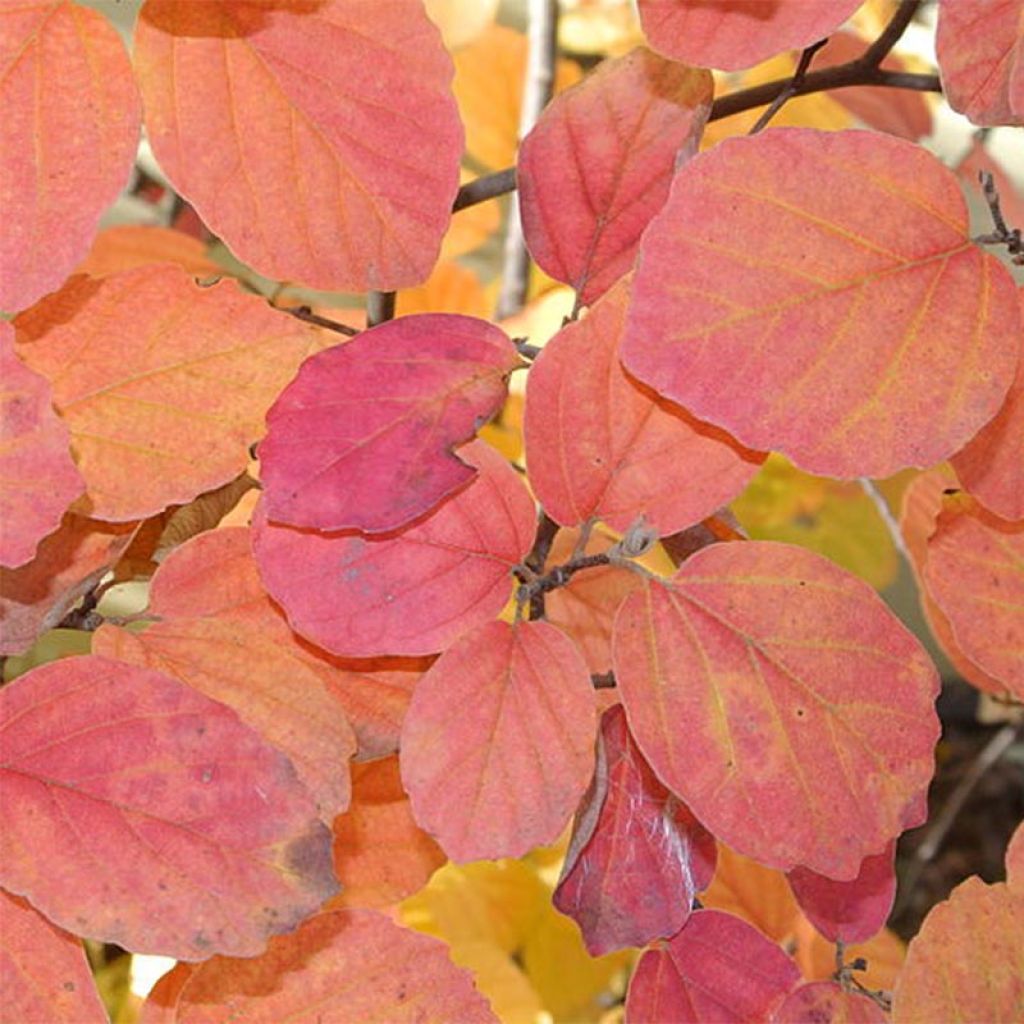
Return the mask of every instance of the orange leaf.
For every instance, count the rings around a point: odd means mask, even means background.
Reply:
[[[465,633],[441,655],[417,686],[404,723],[401,744],[402,778],[419,824],[436,836],[447,854],[455,861],[522,855],[535,846],[553,842],[565,826],[589,782],[594,765],[595,709],[589,674],[578,650],[559,630],[542,621],[507,624],[496,620]]]
[[[354,765],[352,773],[353,790],[352,805],[334,824],[334,861],[336,873],[343,886],[342,892],[328,903],[328,909],[351,907],[383,908],[394,905],[422,888],[435,870],[445,862],[445,855],[430,836],[416,824],[400,777],[398,757],[392,756],[364,764]]]
[[[122,225],[104,229],[97,235],[87,256],[75,271],[94,277],[104,277],[127,270],[156,263],[174,263],[193,276],[202,278],[225,275],[224,268],[206,258],[206,246],[196,238],[183,232],[159,226]]]
[[[808,472],[840,477],[887,476],[906,466],[928,466],[954,453],[999,411],[1017,366],[1019,342],[1017,293],[1007,267],[969,241],[966,207],[955,176],[924,150],[906,141],[872,132],[783,128],[724,142],[681,167],[666,205],[644,235],[621,354],[627,370],[699,418],[721,426],[751,448],[779,450]]]
[[[218,619],[194,618],[154,623],[139,635],[105,624],[94,634],[92,652],[127,664],[156,670],[233,709],[246,724],[288,757],[317,804],[320,817],[328,824],[348,807],[351,795],[348,765],[357,743],[340,705],[313,670],[274,638],[241,623]]]
[[[867,987],[878,990],[891,990],[902,968],[905,957],[905,946],[893,932],[884,929],[866,943],[847,946],[844,952],[847,963],[863,958],[867,966],[865,971],[856,973],[857,980]],[[797,922],[795,932],[796,959],[806,980],[823,981],[833,978],[836,968],[836,947],[817,931],[807,919],[801,916]]]
[[[161,674],[92,655],[46,663],[0,690],[3,761],[2,812],[5,828],[0,839],[0,883],[26,898],[55,923],[131,950],[198,960],[220,951],[256,956],[272,934],[292,929],[338,888],[331,869],[330,835],[288,761],[241,722],[233,711]]]
[[[933,1024],[937,1021],[958,1020],[985,1021],[1018,1021],[1024,1017],[1024,894],[1003,884],[987,885],[974,875],[955,888],[947,900],[933,907],[908,949],[905,965],[897,980],[893,1000],[893,1021],[897,1024]]]
[[[323,913],[310,919],[291,935],[276,937],[265,954],[255,959],[213,958],[200,965],[188,979],[178,999],[176,1020],[182,1024],[224,1024],[242,1019],[261,1020],[387,1021],[391,1024],[441,1024],[456,1020],[463,1024],[498,1024],[486,1001],[475,988],[468,972],[452,964],[442,942],[398,926],[382,914],[367,909]]]
[[[155,264],[96,280],[77,275],[60,291],[17,318],[18,356],[52,383],[55,406],[71,430],[72,451],[89,488],[76,507],[96,518],[119,520],[144,518],[226,483],[247,468],[247,446],[263,434],[264,412],[304,358],[334,338],[275,310],[229,281],[201,289],[180,268]]]
[[[151,990],[140,1011],[139,1024],[175,1024],[178,1000],[186,982],[196,970],[196,964],[181,962],[159,978]]]
[[[937,674],[917,640],[895,619],[872,589],[816,554],[792,546],[768,542],[713,544],[690,557],[668,585],[655,582],[627,597],[615,620],[615,673],[633,733],[654,770],[716,837],[764,864],[788,870],[798,864],[838,880],[855,878],[863,859],[926,817],[926,794],[939,727],[933,704],[938,688]],[[686,740],[682,743],[675,722],[688,722]]]
[[[0,1024],[107,1024],[108,1018],[101,1002],[81,943],[78,939],[53,925],[21,898],[0,890],[0,988],[4,992],[0,1002]]]
[[[103,15],[74,3],[40,0],[2,6],[0,13],[0,107],[4,112],[4,144],[0,152],[0,192],[4,213],[4,228],[0,236],[0,309],[20,310],[56,288],[87,252],[101,214],[126,184],[137,146],[141,109],[127,54],[115,29]]]
[[[562,525],[573,526],[595,517],[624,532],[642,515],[657,533],[665,536],[698,522],[740,493],[756,471],[762,456],[744,451],[725,433],[702,423],[640,386],[622,370],[618,356],[629,296],[628,282],[619,282],[607,293],[581,322],[568,324],[549,341],[529,372],[524,430],[531,484],[547,513]]]
[[[238,0],[180,4],[174,0],[146,0],[135,35],[134,61],[146,108],[146,127],[155,155],[176,188],[237,257],[265,276],[334,291],[389,290],[422,282],[435,262],[457,187],[463,135],[450,89],[453,66],[419,0],[391,0],[383,5],[323,0],[314,3],[257,5]]]
[[[14,330],[5,322],[0,322],[0,378],[3,382],[0,398],[0,538],[0,566],[17,567],[31,561],[42,538],[56,530],[67,507],[84,490],[84,483],[70,455],[68,429],[52,410],[50,383],[22,363],[14,352]]]

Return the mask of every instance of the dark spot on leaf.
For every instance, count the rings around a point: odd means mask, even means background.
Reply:
[[[395,993],[396,1001],[401,1002],[406,998],[407,991],[404,983],[399,985]]]
[[[74,992],[76,988],[74,982],[70,981],[65,981],[62,986],[64,990],[70,992]]]
[[[194,947],[200,950],[210,949],[211,943],[202,930],[195,932],[192,938],[192,943]]]
[[[165,881],[159,880],[157,883],[158,889],[162,891],[167,891],[168,887]]]
[[[804,709],[800,707],[795,708],[795,713],[798,718],[803,718],[806,713]]]

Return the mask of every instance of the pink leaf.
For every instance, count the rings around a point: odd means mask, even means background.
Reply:
[[[772,1024],[887,1024],[889,1019],[877,1003],[869,998],[854,991],[846,991],[833,981],[817,981],[803,984],[793,990],[770,1018]]]

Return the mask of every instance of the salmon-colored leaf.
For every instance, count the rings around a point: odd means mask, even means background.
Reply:
[[[822,981],[804,984],[793,990],[770,1018],[771,1024],[886,1024],[888,1018],[879,1005],[869,998],[854,991],[846,991],[833,981]]]
[[[652,46],[672,59],[695,65],[733,70],[749,67],[784,50],[804,47],[830,34],[859,6],[859,0],[717,0],[710,4],[700,0],[638,0],[641,25]]]
[[[694,895],[708,886],[715,869],[716,842],[680,802],[661,785],[631,737],[621,705],[606,710],[601,722],[594,779],[577,813],[573,836],[553,899],[554,906],[577,921],[592,957],[630,946],[643,946],[652,939],[674,935],[686,923]]]
[[[652,767],[710,831],[733,848],[769,866],[788,870],[799,864],[838,880],[856,878],[862,861],[902,831],[923,821],[939,726],[933,704],[938,688],[937,673],[917,640],[896,619],[871,588],[819,556],[796,547],[770,542],[737,542],[707,546],[687,560],[669,584],[655,582],[627,597],[615,620],[614,668],[632,732]]]
[[[671,179],[679,161],[693,155],[710,109],[713,85],[709,72],[670,61],[642,47],[624,57],[603,62],[593,74],[555,99],[523,141],[516,169],[524,233],[533,258],[551,276],[574,287],[581,302],[589,305],[632,267],[642,232],[668,196]]]
[[[68,505],[83,492],[84,484],[70,454],[68,429],[52,409],[50,382],[22,364],[14,352],[14,330],[8,323],[0,322],[0,487],[0,566],[17,567],[31,561],[41,539],[56,530]]]
[[[669,200],[643,239],[621,354],[628,370],[697,417],[723,427],[751,448],[780,450],[806,471],[835,477],[887,476],[906,466],[927,466],[950,456],[998,412],[1018,364],[1018,297],[1008,268],[970,242],[965,204],[954,175],[926,151],[904,140],[871,132],[783,128],[724,142],[686,164],[677,175]]]
[[[0,991],[0,1024],[107,1024],[108,1017],[101,1002],[80,940],[53,925],[21,898],[0,890]]]
[[[639,962],[630,983],[626,1003],[626,1024],[656,1021],[660,1024],[687,1024],[705,1021],[740,1022],[765,1020],[801,978],[794,962],[775,944],[746,922],[722,911],[702,910],[692,914],[681,931],[662,949],[647,950]]]
[[[265,411],[305,357],[333,339],[327,333],[274,310],[230,281],[200,289],[180,268],[162,264],[138,268],[98,280],[76,275],[62,290],[21,315],[16,321],[18,353],[22,360],[52,383],[55,407],[70,428],[72,452],[87,484],[87,494],[75,507],[93,517],[117,521],[149,517],[171,504],[183,504],[241,474],[248,462],[247,446],[262,436]]]
[[[477,440],[461,450],[461,457],[480,472],[475,480],[416,525],[393,535],[377,538],[341,533],[324,535],[271,524],[260,507],[254,519],[254,551],[265,586],[285,611],[296,632],[332,652],[351,657],[428,654],[442,650],[461,633],[496,616],[510,596],[512,568],[530,551],[534,532],[534,504],[514,470],[486,444]]]
[[[950,1020],[993,1021],[1016,1021],[1024,1019],[1024,894],[1003,884],[987,885],[974,875],[955,888],[947,900],[933,907],[908,949],[906,961],[895,985],[892,1017],[895,1024],[928,1024]]]
[[[404,723],[401,744],[402,777],[418,823],[437,838],[447,854],[455,861],[522,855],[535,846],[555,841],[587,786],[594,764],[595,715],[592,689],[586,665],[572,642],[553,626],[539,621],[511,625],[497,620],[468,631],[448,648],[418,683]]]
[[[334,861],[336,873],[343,887],[342,892],[330,901],[327,908],[356,907],[384,908],[395,904],[421,889],[447,858],[433,839],[417,825],[413,817],[409,800],[402,786],[398,756],[391,756],[352,767],[353,794],[351,807],[334,824]]]
[[[922,574],[926,590],[949,622],[955,642],[970,660],[1006,686],[1016,696],[1024,700],[1024,521],[1009,523],[989,514],[964,495],[948,496],[932,536],[927,541],[927,557]]]
[[[795,868],[788,873],[788,881],[801,909],[821,934],[831,941],[849,944],[866,941],[882,929],[892,908],[896,889],[896,878],[894,870],[895,841],[891,839],[883,852],[865,858],[855,879],[847,882],[839,882],[802,867]]]
[[[191,275],[202,278],[224,275],[226,269],[206,258],[206,246],[198,239],[181,231],[159,226],[128,224],[107,228],[99,232],[86,258],[75,268],[76,272],[95,277],[103,277],[137,267],[158,263],[174,263]]]
[[[49,663],[31,671],[0,690],[4,830],[0,842],[0,884],[25,897],[57,924],[126,949],[198,960],[220,951],[252,956],[261,951],[270,935],[291,929],[338,889],[331,868],[331,837],[290,763],[239,720],[234,711],[157,672],[90,655]]]
[[[137,529],[138,523],[109,524],[69,514],[64,516],[60,528],[41,542],[33,560],[17,569],[0,568],[0,655],[18,654],[27,650],[43,632],[56,626],[79,599],[102,579],[128,546]]]
[[[756,471],[762,457],[741,449],[726,433],[698,421],[638,384],[623,371],[618,356],[629,297],[628,284],[623,281],[606,294],[580,323],[570,323],[551,339],[535,362],[528,377],[524,433],[531,484],[548,514],[562,525],[575,526],[591,518],[600,518],[619,531],[624,531],[642,515],[658,534],[670,534],[698,522],[740,493]]]
[[[316,801],[320,817],[328,824],[348,807],[351,794],[348,762],[356,750],[356,739],[340,705],[315,672],[275,638],[241,623],[220,619],[192,618],[155,623],[138,635],[105,623],[94,635],[92,652],[128,664],[156,670],[233,709],[246,724],[290,759],[298,776]]]
[[[271,521],[326,531],[353,529],[380,533],[400,528],[435,507],[441,500],[473,479],[475,472],[452,451],[501,408],[507,393],[505,378],[522,361],[503,330],[482,320],[459,315],[420,314],[389,321],[307,361],[267,414],[268,433],[259,450],[267,516]]]
[[[936,41],[936,52],[945,95],[950,105],[978,125],[1024,125],[1024,0],[940,0]]]
[[[185,984],[197,968],[195,963],[179,962],[159,978],[151,990],[139,1013],[139,1024],[175,1024],[177,1004]]]
[[[1014,833],[1008,845],[1005,857],[1007,880],[1008,885],[1017,891],[1024,892],[1024,822],[1023,820]]]
[[[0,192],[4,213],[4,228],[0,235],[0,309],[13,311],[26,308],[49,291],[55,290],[88,250],[101,215],[126,184],[137,147],[141,109],[128,57],[115,29],[102,14],[71,2],[38,1],[4,5],[0,13],[0,106],[4,111],[4,143],[0,153]]]
[[[224,1024],[240,1020],[379,1021],[391,1024],[498,1024],[484,997],[475,988],[468,972],[451,963],[444,943],[398,926],[381,913],[370,910],[347,910],[321,914],[304,923],[294,934],[274,938],[265,954],[255,959],[213,958],[197,968],[185,985],[177,1004],[177,1024]]]
[[[421,283],[436,260],[457,188],[463,133],[450,87],[454,68],[419,0],[392,0],[371,4],[330,0],[304,5],[255,5],[239,0],[184,4],[171,0],[146,0],[136,29],[134,61],[146,108],[146,129],[155,154],[173,184],[238,258],[265,276],[334,291],[388,290]]]

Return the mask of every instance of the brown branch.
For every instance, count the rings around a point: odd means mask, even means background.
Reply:
[[[763,113],[759,117],[748,134],[753,135],[757,134],[765,127],[788,100],[800,94],[812,60],[817,51],[827,43],[828,39],[822,39],[803,50],[797,67],[786,88],[782,90]]]
[[[347,336],[354,336],[360,333],[358,329],[322,316],[313,312],[310,307],[306,305],[292,308],[274,307],[280,311],[288,314],[298,319]]]
[[[920,5],[920,0],[905,0],[900,5],[888,24],[879,36],[856,62],[871,67],[879,68],[884,60],[895,46],[913,19]]]
[[[373,327],[395,318],[396,292],[388,292],[370,291],[367,296],[366,308],[367,312],[367,327]]]
[[[995,228],[994,232],[976,237],[974,241],[981,244],[996,245],[1006,245],[1013,264],[1024,265],[1024,242],[1020,228],[1008,228],[1001,210],[1000,200],[993,176],[990,172],[980,171],[979,178],[985,199]]]

